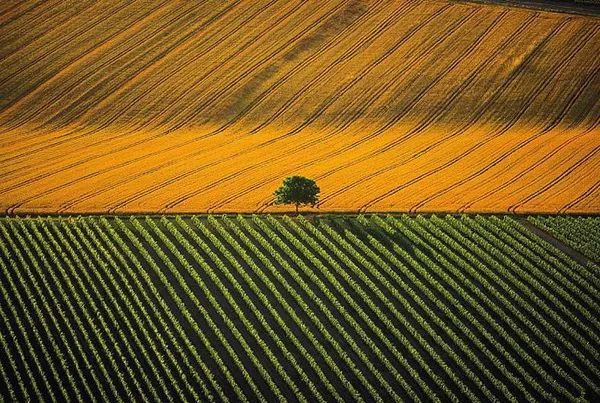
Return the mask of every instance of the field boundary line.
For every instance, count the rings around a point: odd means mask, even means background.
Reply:
[[[498,6],[508,8],[515,8],[538,11],[550,13],[566,14],[570,14],[589,17],[600,17],[600,7],[590,4],[559,4],[555,1],[539,0],[530,0],[526,1],[518,0],[453,0],[454,3],[469,4],[477,4],[487,6]]]
[[[528,230],[538,236],[545,241],[563,252],[579,264],[585,267],[594,262],[582,253],[578,251],[561,240],[554,235],[531,222],[524,216],[522,217],[516,217],[517,221]]]

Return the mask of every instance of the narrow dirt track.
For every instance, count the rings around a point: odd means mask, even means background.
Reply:
[[[575,249],[566,244],[548,232],[538,227],[527,219],[526,217],[518,217],[517,219],[521,225],[522,225],[530,231],[566,254],[578,263],[583,266],[587,266],[592,261],[584,255]]]

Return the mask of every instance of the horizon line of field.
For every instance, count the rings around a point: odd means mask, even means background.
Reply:
[[[544,0],[459,0],[452,0],[457,3],[472,3],[481,5],[514,8],[561,14],[570,14],[579,16],[594,17],[600,17],[600,8],[596,2],[596,4],[589,2],[572,2],[568,4],[556,4],[556,1],[549,2]]]
[[[286,216],[311,217],[319,217],[324,218],[340,216],[347,218],[365,216],[420,217],[428,218],[433,216],[442,217],[448,216],[457,217],[467,216],[472,217],[480,216],[487,217],[508,217],[515,218],[538,217],[550,217],[589,218],[600,217],[600,213],[596,212],[547,212],[525,211],[520,212],[498,211],[473,211],[459,212],[455,210],[439,211],[420,211],[416,212],[402,211],[368,211],[364,212],[356,211],[301,211],[297,213],[293,210],[268,212],[260,211],[241,211],[211,212],[195,211],[161,213],[156,211],[96,212],[54,212],[24,211],[10,213],[0,212],[0,219],[13,218],[54,218],[59,219],[64,218],[91,217],[118,218],[141,217],[159,218],[181,217],[235,217],[239,216],[246,217]]]
[[[403,218],[423,218],[427,219],[436,218],[474,218],[478,217],[489,218],[513,219],[523,224],[527,224],[534,227],[536,231],[542,232],[553,240],[545,239],[549,244],[560,245],[559,249],[566,253],[575,260],[582,259],[587,262],[593,262],[588,255],[580,250],[543,223],[544,219],[589,219],[600,218],[600,213],[541,213],[489,212],[459,212],[455,211],[441,212],[416,212],[402,211],[392,212],[388,211],[374,212],[341,212],[279,211],[277,212],[247,212],[199,213],[189,212],[173,213],[139,212],[107,213],[100,212],[82,213],[32,213],[0,214],[0,220],[13,219],[24,219],[66,221],[76,219],[88,218],[118,220],[149,218],[154,220],[164,218],[168,220],[185,219],[191,220],[195,218],[205,219],[216,218],[239,218],[250,219],[256,217],[262,218],[269,217],[300,219],[352,219],[380,217]]]

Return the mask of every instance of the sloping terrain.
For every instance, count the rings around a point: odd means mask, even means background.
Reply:
[[[600,99],[600,19],[593,17],[444,1],[285,1],[281,0],[184,2],[180,1],[98,1],[26,0],[0,3],[0,209],[10,212],[136,212],[273,211],[271,194],[285,176],[299,173],[316,179],[322,190],[321,211],[469,211],[600,212]]]
[[[256,215],[252,217],[179,216],[167,217],[0,218],[0,396],[14,400],[141,401],[380,402],[419,401],[435,402],[524,401],[596,402],[600,396],[600,271],[597,265],[582,266],[510,218],[473,216],[453,217],[318,216],[311,219]]]

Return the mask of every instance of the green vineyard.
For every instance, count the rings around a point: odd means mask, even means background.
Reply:
[[[0,218],[0,401],[232,401],[369,402],[416,401],[599,401],[600,393],[600,269],[595,263],[582,264],[533,233],[517,219],[493,216],[362,216],[225,216],[34,218]],[[539,219],[539,223],[554,229],[554,223]],[[598,220],[590,224],[598,235]]]
[[[575,220],[569,217],[557,216],[551,216],[547,217],[533,217],[529,220],[539,227],[551,233],[562,241],[568,244],[581,252],[588,257],[596,262],[600,262],[600,217],[588,217]]]

